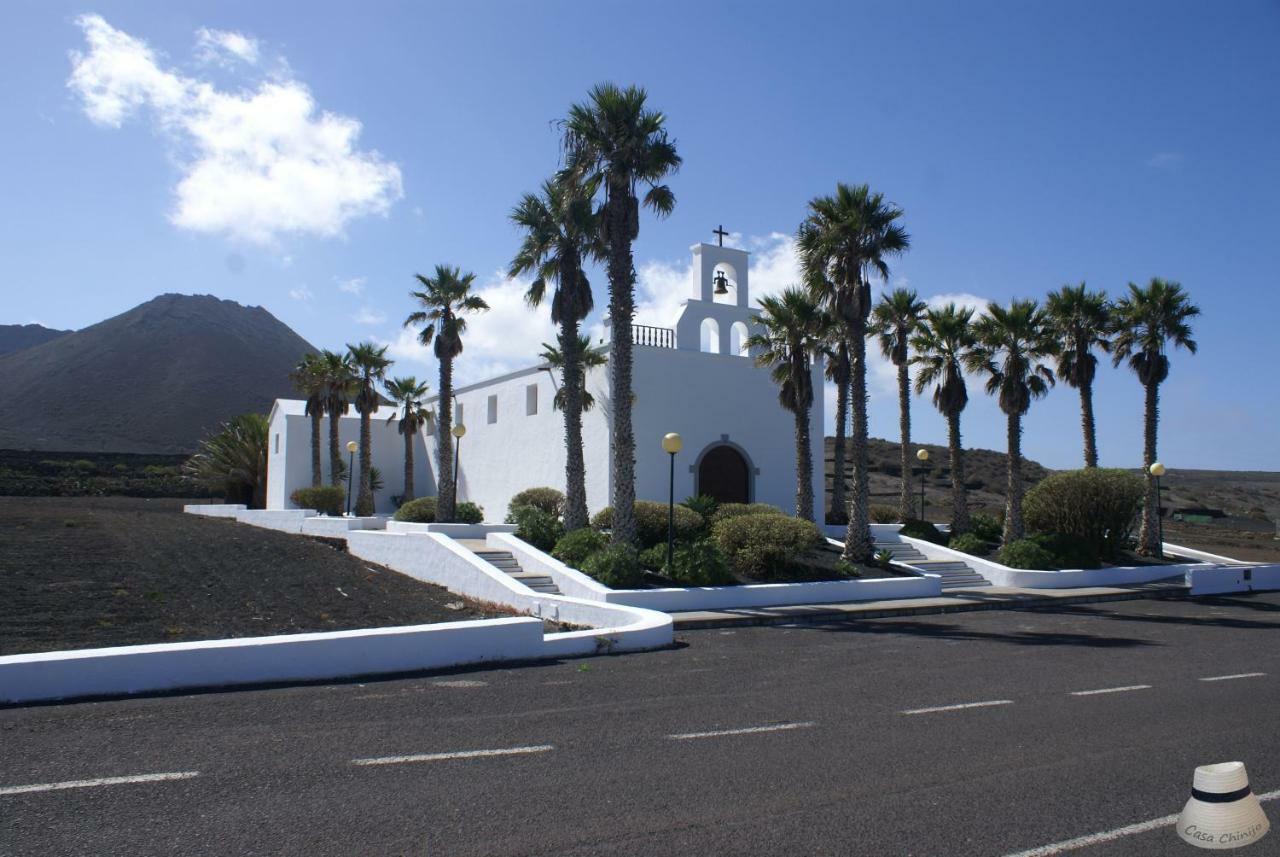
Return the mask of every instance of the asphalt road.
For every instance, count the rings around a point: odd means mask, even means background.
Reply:
[[[1195,601],[1133,601],[1036,611],[1004,611],[868,620],[827,627],[772,627],[682,632],[678,649],[655,653],[347,684],[278,688],[0,710],[0,852],[7,854],[610,855],[1008,855],[1176,814],[1186,799],[1195,765],[1237,759],[1247,764],[1256,793],[1280,791],[1280,593]],[[1196,854],[1163,826],[1070,851],[1082,855]],[[55,788],[49,784],[168,774],[164,779]],[[1243,853],[1280,854],[1280,830]],[[1280,828],[1280,799],[1263,803]]]

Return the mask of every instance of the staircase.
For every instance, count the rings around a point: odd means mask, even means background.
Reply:
[[[558,595],[562,594],[558,587],[550,576],[533,572],[524,571],[512,553],[508,551],[488,549],[475,549],[474,553],[480,558],[517,580],[527,587],[539,593]]]
[[[875,552],[887,551],[892,554],[894,561],[903,563],[924,572],[941,576],[941,589],[973,588],[991,586],[990,582],[962,560],[955,558],[939,560],[931,560],[912,544],[898,541],[876,541],[874,548]]]

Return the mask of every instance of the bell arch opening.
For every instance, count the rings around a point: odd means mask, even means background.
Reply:
[[[700,350],[705,353],[721,353],[720,331],[718,322],[714,319],[706,318],[700,324]]]

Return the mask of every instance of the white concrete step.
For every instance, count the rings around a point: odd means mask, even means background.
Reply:
[[[546,594],[562,594],[558,587],[550,576],[536,572],[530,572],[524,571],[510,551],[480,549],[473,551],[477,556],[517,580],[532,590]]]

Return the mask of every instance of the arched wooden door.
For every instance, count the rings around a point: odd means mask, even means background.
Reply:
[[[698,466],[697,477],[697,494],[710,496],[722,503],[750,503],[750,485],[748,465],[742,454],[730,445],[719,445],[705,452]]]

